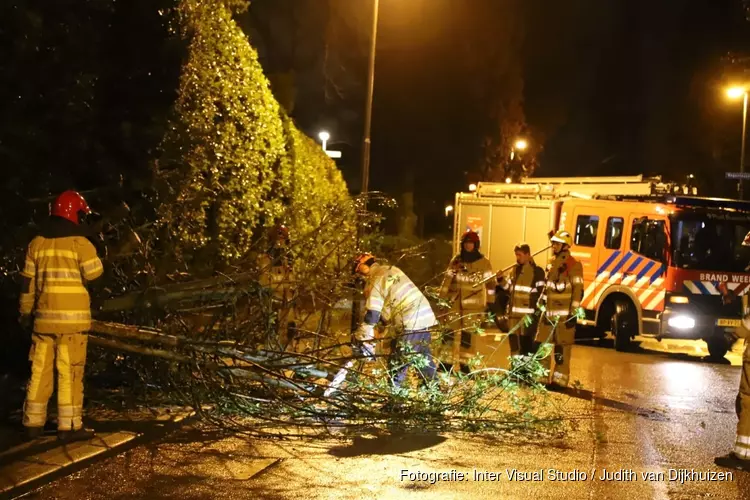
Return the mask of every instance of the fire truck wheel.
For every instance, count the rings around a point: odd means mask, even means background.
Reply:
[[[630,339],[635,335],[634,330],[636,325],[636,321],[633,317],[633,312],[629,303],[623,300],[619,300],[615,303],[614,312],[611,322],[611,329],[614,339],[615,349],[621,352],[625,352],[630,350],[632,344]]]
[[[724,358],[730,348],[730,344],[723,332],[717,332],[716,334],[708,338],[704,339],[708,348],[710,358],[718,360]]]

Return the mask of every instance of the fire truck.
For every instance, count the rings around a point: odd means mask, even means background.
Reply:
[[[593,337],[613,336],[616,350],[627,350],[636,336],[660,339],[703,339],[712,357],[723,357],[734,340],[734,329],[740,322],[742,296],[750,290],[750,202],[698,197],[695,188],[662,182],[661,177],[638,176],[622,177],[552,178],[528,178],[518,183],[479,183],[469,192],[456,194],[454,209],[454,247],[457,252],[461,234],[470,229],[480,234],[484,253],[498,270],[510,269],[515,261],[513,249],[518,242],[528,242],[533,252],[547,248],[549,230],[565,229],[573,236],[572,255],[581,262],[584,270],[585,291],[582,304],[587,316],[577,324],[594,332]],[[552,256],[548,249],[534,258],[538,265],[545,266]]]

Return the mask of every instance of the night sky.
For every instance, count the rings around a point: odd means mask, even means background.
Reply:
[[[741,81],[722,58],[729,52],[747,50],[750,30],[742,0],[675,0],[656,2],[641,0],[572,0],[568,2],[499,0],[381,0],[376,66],[371,187],[395,193],[414,187],[418,212],[440,212],[453,193],[480,177],[483,138],[498,133],[498,119],[519,103],[526,133],[538,154],[538,176],[655,174],[681,181],[690,173],[697,175],[704,194],[731,195],[732,186],[716,171],[738,171],[741,124],[741,103],[727,101],[722,93],[727,81]],[[345,152],[340,164],[353,190],[358,190],[361,140],[371,0],[254,0],[250,10],[249,31],[268,72],[294,70],[298,95],[293,116],[310,135],[325,127],[342,144],[331,145]],[[296,44],[287,34],[297,11]],[[268,30],[268,19],[274,19],[275,30]],[[262,32],[251,27],[265,25]]]

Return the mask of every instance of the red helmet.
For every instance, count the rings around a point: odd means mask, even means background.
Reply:
[[[68,190],[60,194],[55,200],[51,209],[51,215],[64,218],[76,224],[79,224],[79,211],[89,215],[91,211],[87,203],[79,192]]]
[[[472,230],[467,230],[463,235],[461,239],[461,243],[462,245],[467,242],[473,242],[478,249],[480,242],[479,234]]]
[[[355,275],[360,269],[362,265],[366,265],[371,266],[376,260],[375,256],[369,253],[360,253],[354,260],[352,270]]]
[[[271,242],[275,242],[283,240],[284,242],[288,243],[290,238],[289,233],[289,229],[282,224],[277,224],[269,229],[267,235]]]

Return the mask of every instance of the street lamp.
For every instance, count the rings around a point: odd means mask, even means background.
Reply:
[[[477,189],[477,185],[475,183],[471,183],[468,188],[470,192],[475,192]]]
[[[516,151],[522,151],[526,150],[528,146],[528,142],[524,139],[517,139],[514,144],[510,154],[510,158],[511,162],[515,157],[516,155]]]
[[[445,216],[447,217],[453,212],[454,208],[452,205],[448,205],[446,206],[445,207]]]
[[[320,131],[318,135],[319,138],[322,142],[322,147],[325,152],[327,149],[327,142],[330,138],[330,134],[326,131]]]
[[[371,140],[370,136],[371,132],[371,122],[373,98],[376,45],[379,4],[379,0],[373,0],[373,13],[368,70],[368,82],[365,113],[365,118],[363,140],[362,165],[362,170],[361,193],[366,193],[369,188],[369,178],[370,156]]]
[[[748,102],[748,92],[746,88],[742,87],[732,87],[727,90],[727,96],[732,99],[737,99],[743,96],[743,117],[742,136],[740,160],[740,174],[744,174],[745,156],[746,130]],[[739,193],[739,198],[744,200],[744,189],[742,176],[738,181]]]

